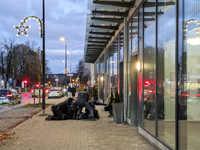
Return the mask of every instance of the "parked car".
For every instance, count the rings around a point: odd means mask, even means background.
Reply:
[[[15,97],[17,102],[21,102],[21,93],[19,93],[16,89],[12,88],[8,89],[11,91],[14,96],[14,99]]]
[[[45,87],[45,92],[47,96],[50,90],[50,87]]]
[[[67,95],[68,89],[64,87],[62,90],[63,92],[63,96]]]
[[[39,97],[39,84],[36,84],[35,87],[35,97]],[[40,85],[40,97],[42,97],[43,89],[43,85]],[[46,88],[45,86],[45,97],[49,92],[49,88]],[[33,98],[34,96],[34,85],[31,90],[32,96]]]
[[[61,98],[63,95],[62,89],[60,88],[54,88],[50,89],[48,96],[48,98],[53,98],[54,97]]]
[[[18,91],[19,93],[20,91],[20,87],[18,86],[13,86],[12,88]]]
[[[13,105],[17,103],[21,103],[21,98],[16,92],[16,90],[12,89],[13,90],[5,89],[0,89],[0,104],[5,104],[5,103],[9,104],[13,104]]]

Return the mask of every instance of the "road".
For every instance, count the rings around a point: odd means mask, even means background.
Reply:
[[[5,111],[13,109],[17,107],[19,107],[23,105],[26,105],[28,103],[34,103],[34,98],[33,98],[31,93],[22,93],[21,96],[22,97],[21,102],[22,103],[14,105],[8,104],[4,104],[0,105],[0,113]],[[39,99],[40,98],[35,98],[35,102],[38,103]],[[42,101],[42,96],[40,99],[41,103]]]

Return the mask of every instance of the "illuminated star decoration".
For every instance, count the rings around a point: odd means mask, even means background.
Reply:
[[[28,16],[30,17],[26,17],[23,22],[23,20],[21,20],[21,24],[17,26],[12,26],[17,29],[18,33],[15,35],[18,36],[21,34],[26,34],[24,35],[28,36],[27,31],[27,29],[31,27],[32,26],[27,26],[26,27],[25,22],[27,22],[27,20],[33,18],[31,19],[36,19],[39,23],[40,27],[39,25],[39,29],[41,30],[39,33],[41,34],[41,38],[42,38],[42,23],[40,19],[38,17],[34,16]],[[24,31],[21,31],[20,28],[23,27],[24,29]]]

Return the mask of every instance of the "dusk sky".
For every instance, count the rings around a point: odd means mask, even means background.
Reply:
[[[48,67],[51,69],[51,73],[63,73],[64,67],[64,63],[61,61],[64,60],[65,46],[65,42],[60,41],[59,37],[64,37],[67,41],[67,50],[71,52],[71,68],[72,72],[75,71],[76,66],[79,60],[83,58],[85,40],[86,22],[86,18],[89,13],[87,9],[87,4],[88,0],[45,0],[45,23],[46,29],[45,33],[46,35],[46,59],[49,60]],[[29,40],[29,41],[33,41],[33,40],[37,42],[37,47],[40,47],[42,50],[42,39],[39,34],[39,25],[37,21],[32,19],[27,21],[26,25],[31,25],[31,28],[27,29],[28,37],[23,34],[16,37],[17,32],[16,28],[13,28],[13,25],[19,25],[21,20],[23,20],[29,16],[36,16],[42,20],[42,0],[8,0],[4,1],[2,0],[0,7],[0,42],[4,38],[8,39],[10,38],[15,39],[15,43],[24,43]],[[70,58],[68,54],[67,67],[70,67]]]

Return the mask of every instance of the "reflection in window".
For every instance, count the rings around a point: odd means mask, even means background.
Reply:
[[[107,95],[110,95],[111,90],[114,91],[117,86],[118,82],[117,84],[117,53],[118,43],[117,38],[109,48],[109,65],[108,63],[109,67],[109,84],[108,82],[109,86],[109,94]]]
[[[98,61],[95,65],[94,77],[95,83],[95,88],[98,89]]]
[[[143,75],[144,81],[143,85],[144,89],[144,127],[151,132],[151,133],[155,135],[155,62],[156,64],[155,59],[155,4],[154,7],[148,7],[148,2],[155,2],[155,0],[151,0],[144,4],[144,47],[143,52],[144,66]]]
[[[199,123],[200,125],[200,66],[200,10],[200,1],[196,0],[191,0],[189,1],[185,0],[181,0],[179,3],[180,8],[179,17],[180,26],[179,31],[179,35],[180,39],[179,40],[179,62],[180,66],[179,68],[178,91],[179,116],[179,120],[180,142],[180,149],[199,149],[200,145],[200,137],[199,132],[200,128]]]
[[[123,28],[119,35],[119,39],[120,49],[120,60],[123,59],[123,55],[124,43],[124,35],[122,34],[124,34],[123,30],[124,32]]]
[[[167,143],[172,147],[175,148],[175,25],[175,6],[173,5],[169,5],[165,4],[164,6],[159,6],[158,9],[159,12],[158,17],[157,50],[157,93],[156,97],[157,101],[157,111],[158,123],[157,121],[158,127],[157,132],[160,139]],[[158,0],[158,2],[163,2],[163,0]]]
[[[128,64],[128,82],[129,80],[128,89],[129,89],[128,94],[128,106],[127,115],[130,119],[131,117],[131,73],[134,73],[132,72],[131,71],[131,59],[132,55],[130,55],[134,52],[138,51],[138,26],[137,28],[138,24],[138,14],[136,14],[131,20],[129,23],[129,47]]]
[[[100,94],[100,99],[104,100],[104,80],[105,66],[104,59],[104,55],[99,59],[100,61],[100,75],[99,73],[100,79],[100,83],[99,81],[100,85],[100,92],[99,90]]]

